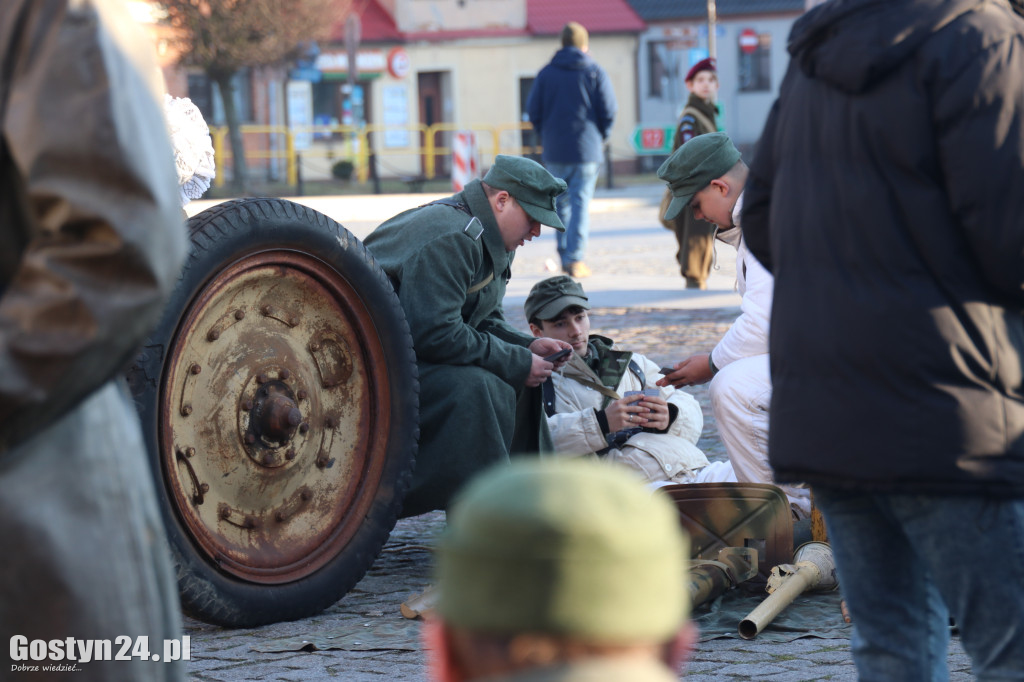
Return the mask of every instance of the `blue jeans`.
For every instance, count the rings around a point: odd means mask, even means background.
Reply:
[[[578,163],[580,164],[544,163],[550,174],[565,180],[568,186],[567,191],[556,199],[556,209],[560,219],[566,227],[566,232],[556,232],[558,253],[563,267],[571,263],[583,260],[589,234],[589,204],[595,190],[599,169],[598,162]]]
[[[860,680],[904,682],[948,680],[948,617],[952,615],[960,631],[962,644],[972,661],[973,673],[978,680],[1024,680],[1024,500],[1004,500],[974,496],[871,494],[815,486],[813,499],[824,514],[843,592],[853,620],[852,652]]]

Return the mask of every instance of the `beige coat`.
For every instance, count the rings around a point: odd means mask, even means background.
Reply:
[[[11,663],[76,665],[75,681],[173,682],[184,678],[183,664],[147,661],[84,661],[81,648],[67,655],[65,641],[147,637],[150,652],[163,654],[163,640],[182,637],[177,588],[154,495],[153,480],[136,413],[119,383],[121,373],[159,314],[183,261],[185,242],[173,158],[158,96],[163,96],[149,45],[142,42],[126,8],[109,0],[5,0],[0,8],[0,519],[0,548],[0,637],[20,656],[14,637],[60,644],[60,657],[45,661],[18,659]]]

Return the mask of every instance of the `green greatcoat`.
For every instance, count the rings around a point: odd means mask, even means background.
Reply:
[[[363,242],[393,282],[409,325],[418,362],[420,389],[420,438],[413,484],[404,502],[403,517],[446,508],[452,495],[470,476],[497,461],[507,461],[511,452],[550,450],[550,438],[540,407],[539,391],[522,390],[532,366],[532,354],[527,346],[536,339],[509,326],[501,309],[514,253],[507,250],[480,181],[472,181],[460,194],[401,213],[377,227]]]

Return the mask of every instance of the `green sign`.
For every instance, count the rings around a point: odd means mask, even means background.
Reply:
[[[672,153],[672,146],[675,130],[674,126],[641,126],[635,128],[631,140],[635,151],[640,154],[664,155]]]

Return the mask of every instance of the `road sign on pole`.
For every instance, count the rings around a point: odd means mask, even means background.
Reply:
[[[672,152],[673,137],[675,132],[674,126],[639,125],[634,130],[631,139],[632,145],[635,151],[640,154],[649,154],[653,155],[668,154]]]
[[[751,54],[757,50],[759,43],[759,38],[757,34],[753,29],[748,28],[742,30],[738,38],[740,50],[747,54]]]

